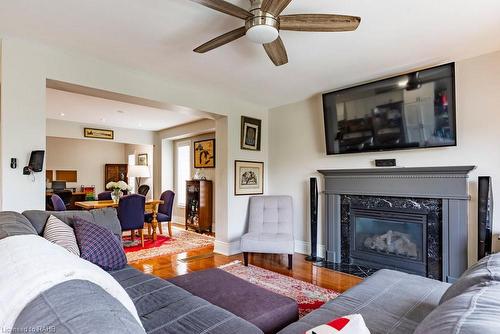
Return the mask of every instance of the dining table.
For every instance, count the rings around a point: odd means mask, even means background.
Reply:
[[[157,200],[154,199],[145,201],[145,213],[152,213],[152,219],[151,223],[152,227],[152,237],[153,241],[157,241],[157,232],[158,222],[157,218],[159,205],[165,203],[161,200]],[[112,200],[100,200],[96,201],[85,201],[75,202],[74,205],[85,210],[89,210],[107,208],[118,208],[118,203]],[[171,234],[171,229],[169,229],[169,234]]]

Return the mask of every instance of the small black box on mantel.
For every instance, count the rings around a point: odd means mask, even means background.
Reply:
[[[396,165],[396,159],[378,159],[376,160],[375,161],[375,166],[378,167],[395,167]]]

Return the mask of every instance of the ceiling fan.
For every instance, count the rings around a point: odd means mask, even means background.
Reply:
[[[280,30],[284,30],[314,32],[331,32],[352,31],[356,30],[360,23],[361,17],[330,14],[306,14],[280,15],[292,0],[250,0],[251,6],[249,10],[246,10],[233,4],[223,0],[190,0],[220,12],[245,20],[245,25],[215,38],[193,50],[198,53],[204,53],[238,39],[246,35],[249,40],[256,43],[262,44],[267,54],[276,66],[280,66],[288,63],[287,52],[279,34]]]

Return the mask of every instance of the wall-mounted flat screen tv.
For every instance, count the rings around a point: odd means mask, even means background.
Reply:
[[[338,154],[377,151],[452,146],[456,145],[455,79],[454,63],[452,63],[406,74],[329,93],[323,94],[323,103],[327,154]]]

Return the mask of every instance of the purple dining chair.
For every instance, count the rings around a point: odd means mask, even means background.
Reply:
[[[64,202],[61,198],[61,197],[56,194],[53,194],[51,197],[52,204],[54,211],[66,211],[66,206]]]
[[[109,191],[103,191],[98,194],[97,198],[99,201],[106,200],[112,200],[111,193],[113,192]]]
[[[162,200],[164,204],[160,204],[158,208],[157,220],[159,224],[158,225],[160,234],[163,234],[162,227],[162,222],[167,222],[168,224],[169,236],[172,236],[171,222],[172,218],[172,212],[175,195],[174,191],[168,190],[161,194],[160,200]],[[151,224],[153,217],[152,213],[145,214],[145,222],[148,223],[148,234],[150,234]]]
[[[133,194],[122,197],[119,202],[117,211],[119,220],[123,231],[131,231],[131,239],[134,240],[135,234],[135,230],[139,230],[139,234],[141,238],[141,246],[144,247],[144,236],[143,232],[144,224],[145,198],[143,195]]]

